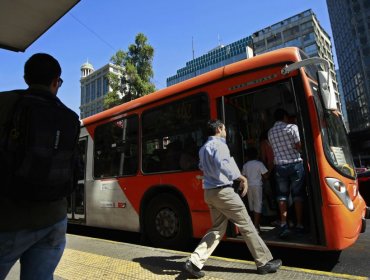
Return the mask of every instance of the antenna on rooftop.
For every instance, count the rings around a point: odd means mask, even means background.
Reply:
[[[194,49],[194,44],[193,35],[192,38],[192,52],[193,60],[195,58]]]

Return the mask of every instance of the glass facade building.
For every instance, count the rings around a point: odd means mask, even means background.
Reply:
[[[241,39],[228,45],[224,46],[222,45],[217,47],[210,51],[206,54],[187,62],[185,67],[179,69],[175,75],[167,78],[167,86],[170,86],[180,82],[191,78],[215,69],[228,64],[247,58],[247,52],[246,47],[252,44],[252,37],[250,36]]]
[[[343,90],[348,116],[349,128],[351,132],[358,132],[370,129],[370,62],[370,0],[327,0],[328,9],[336,50]]]
[[[335,72],[336,72],[336,76],[338,85],[338,90],[341,102],[342,107],[342,113],[343,119],[347,132],[349,132],[348,116],[345,104],[346,104],[344,99],[343,88],[341,80],[341,78],[340,74],[339,69],[336,69]]]

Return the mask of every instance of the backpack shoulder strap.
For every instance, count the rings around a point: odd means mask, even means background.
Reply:
[[[12,91],[4,92],[0,93],[0,145],[4,145],[7,140],[7,135],[11,127],[13,121],[14,113],[16,110],[17,105],[25,94],[27,92],[24,90],[16,90]]]

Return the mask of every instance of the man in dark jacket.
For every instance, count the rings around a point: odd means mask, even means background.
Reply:
[[[21,271],[21,279],[53,279],[53,274],[62,256],[66,244],[67,212],[67,201],[65,197],[59,197],[52,199],[42,199],[38,201],[22,196],[21,192],[14,192],[15,183],[6,184],[3,180],[0,186],[0,280],[5,278],[16,261],[20,259]],[[24,78],[29,88],[25,90],[18,90],[0,93],[0,142],[5,143],[6,127],[6,119],[12,118],[16,106],[21,95],[33,96],[37,99],[47,104],[52,104],[68,112],[71,120],[70,125],[77,128],[72,128],[74,140],[68,140],[71,144],[68,149],[77,157],[77,144],[79,129],[77,115],[69,109],[56,97],[58,90],[62,84],[61,73],[61,68],[57,60],[48,54],[39,53],[30,57],[24,67]],[[71,189],[75,179],[71,177],[64,186]],[[13,195],[7,195],[5,189],[13,189]],[[5,160],[0,157],[0,161]],[[35,183],[30,180],[30,184]]]

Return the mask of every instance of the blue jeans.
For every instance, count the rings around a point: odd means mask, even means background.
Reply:
[[[287,201],[289,198],[290,193],[294,201],[302,201],[304,197],[304,169],[303,162],[297,162],[299,163],[294,163],[282,165],[275,165],[275,172],[277,187],[277,201],[282,201],[280,200]]]
[[[52,280],[54,271],[56,268],[62,256],[65,247],[66,241],[67,217],[61,221],[51,226],[36,230],[23,230],[8,232],[0,232],[0,280],[4,280],[11,268],[19,258],[21,267],[20,278],[22,280]]]

